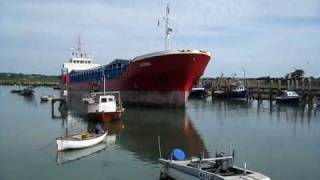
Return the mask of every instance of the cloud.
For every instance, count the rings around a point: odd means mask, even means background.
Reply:
[[[75,45],[77,36],[81,34],[86,49],[93,53],[98,63],[105,64],[116,58],[130,58],[155,51],[163,50],[164,42],[163,38],[164,32],[163,27],[157,28],[157,19],[165,14],[166,2],[161,0],[156,1],[138,0],[125,1],[107,0],[98,0],[90,1],[78,0],[56,1],[43,0],[19,1],[12,0],[0,3],[0,71],[8,71],[59,74],[62,63],[68,58],[70,48]],[[248,68],[248,75],[256,76],[269,74],[274,75],[280,75],[298,65],[305,66],[307,74],[320,76],[314,65],[320,65],[318,61],[320,44],[319,45],[320,4],[319,0],[280,0],[276,1],[262,0],[197,0],[170,1],[171,13],[174,18],[171,24],[174,30],[171,38],[172,48],[195,48],[211,51],[214,57],[206,70],[205,75],[214,76],[219,75],[222,68],[228,75],[240,70],[244,66]],[[307,66],[304,59],[314,66]],[[21,67],[16,67],[13,63],[21,64]],[[51,69],[47,70],[48,65]]]

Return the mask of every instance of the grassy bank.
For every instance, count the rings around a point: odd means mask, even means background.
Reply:
[[[55,86],[59,84],[60,76],[55,75],[51,75],[33,74],[13,73],[0,73],[0,84],[3,85],[21,85],[25,86],[25,85],[44,86]]]

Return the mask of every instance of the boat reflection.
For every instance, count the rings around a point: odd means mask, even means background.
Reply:
[[[185,110],[179,109],[152,109],[148,108],[144,109],[141,108],[137,109],[127,109],[123,116],[122,121],[124,127],[120,134],[119,143],[122,148],[135,153],[136,156],[141,160],[157,162],[159,155],[157,140],[159,135],[161,138],[161,142],[162,156],[168,158],[170,157],[170,153],[172,149],[177,148],[183,149],[187,154],[187,156],[196,156],[201,152],[209,154],[201,137],[193,126],[189,116]]]
[[[107,131],[109,135],[115,135],[114,140],[116,145],[123,150],[133,152],[139,159],[147,161],[157,162],[159,157],[158,143],[157,140],[159,135],[161,138],[161,144],[162,154],[164,158],[168,158],[172,149],[177,148],[183,149],[187,154],[187,156],[197,156],[201,151],[208,155],[208,152],[202,139],[194,127],[187,112],[183,109],[141,108],[127,107],[125,112],[123,114],[120,121],[103,122],[99,121],[91,121],[87,119],[84,113],[85,107],[76,99],[74,99],[75,95],[73,97],[68,103],[70,103],[69,109],[77,112],[77,115],[81,116],[83,120],[76,122],[74,126],[78,126],[79,123],[85,123],[87,131],[95,128],[96,124],[99,123]]]
[[[103,142],[98,144],[97,145],[86,148],[73,150],[57,151],[56,160],[56,161],[58,164],[62,164],[77,160],[82,158],[87,157],[96,153],[98,153],[105,150],[107,146],[107,142]]]
[[[35,96],[21,96],[24,102],[28,105],[33,105],[31,106],[37,107],[38,105],[37,100]]]
[[[212,102],[213,105],[218,107],[221,108],[225,108],[229,110],[240,109],[246,109],[252,107],[252,103],[247,101],[244,99],[213,99]]]
[[[100,124],[103,129],[108,132],[108,135],[116,135],[120,134],[121,131],[124,127],[121,121],[94,121],[90,120],[86,117],[88,123],[87,130],[89,131],[95,129],[96,125],[99,124]]]
[[[283,119],[284,119],[288,122],[294,123],[295,124],[299,123],[302,124],[305,122],[307,122],[307,124],[310,124],[312,117],[312,116],[316,117],[317,115],[317,110],[309,107],[306,105],[296,105],[284,104],[278,105],[278,104],[273,108],[274,107],[270,107],[270,109],[276,109],[277,118],[278,120]]]

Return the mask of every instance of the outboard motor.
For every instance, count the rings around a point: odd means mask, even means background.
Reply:
[[[221,168],[222,171],[227,171],[229,167],[233,166],[232,165],[231,159],[221,159],[216,161],[216,166]],[[220,153],[216,155],[217,157],[218,158],[223,157],[225,156],[223,152],[221,153]]]

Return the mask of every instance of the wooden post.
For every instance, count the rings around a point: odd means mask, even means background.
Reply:
[[[270,84],[269,95],[269,100],[272,101],[273,97],[272,99],[273,93],[273,80],[270,80]]]
[[[281,79],[278,79],[278,85],[277,90],[278,92],[277,93],[279,94],[281,90]]]
[[[310,78],[308,78],[308,88],[309,94],[311,92],[312,84],[312,79]]]
[[[308,99],[307,103],[309,108],[312,100],[310,99],[313,99],[311,91],[312,89],[312,84],[311,86],[312,82],[312,79],[310,78],[308,78],[308,93],[307,98],[308,96],[307,101]]]
[[[261,92],[260,85],[260,80],[257,80],[257,98],[259,103],[261,99],[261,97],[260,90]]]
[[[51,111],[52,119],[54,116],[54,102],[56,101],[52,100],[51,103]]]

